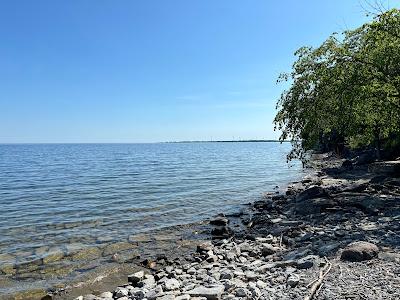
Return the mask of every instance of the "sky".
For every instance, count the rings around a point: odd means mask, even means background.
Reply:
[[[301,46],[317,46],[333,32],[354,28],[368,20],[359,0],[284,0],[278,1],[256,0],[157,0],[127,0],[43,1],[0,0],[0,143],[86,143],[109,142],[114,143],[241,139],[276,139],[280,133],[273,130],[273,118],[276,113],[275,104],[286,85],[276,84],[279,73],[289,71],[294,60],[294,51]],[[390,1],[390,5],[399,7],[400,1]]]

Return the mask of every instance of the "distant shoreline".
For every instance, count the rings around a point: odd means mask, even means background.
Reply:
[[[291,142],[289,141],[270,140],[266,140],[260,139],[261,140],[255,139],[257,140],[215,140],[197,141],[178,141],[164,142],[167,143],[234,143],[239,142],[243,143],[254,142]]]
[[[237,143],[260,142],[265,142],[272,143],[270,142],[282,143],[291,142],[289,141],[269,140],[257,139],[253,140],[249,139],[250,140],[208,140],[200,141],[202,140],[184,141],[170,141],[148,142],[36,142],[32,143],[30,142],[26,142],[4,143],[0,143],[0,145],[80,145],[84,144],[91,145],[113,145],[118,144],[116,145],[125,144],[127,145],[132,144],[154,144],[177,143]]]

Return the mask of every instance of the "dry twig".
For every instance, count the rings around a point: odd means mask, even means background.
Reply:
[[[323,281],[326,276],[330,271],[332,267],[332,265],[326,257],[325,258],[327,264],[324,267],[320,272],[319,277],[312,285],[310,290],[310,294],[303,299],[305,300],[309,300],[313,299],[314,295],[318,292],[322,286]]]

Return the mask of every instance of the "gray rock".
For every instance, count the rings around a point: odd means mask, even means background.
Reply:
[[[319,257],[315,255],[309,255],[307,256],[302,258],[298,260],[297,261],[297,267],[300,269],[307,269],[313,267],[319,259]]]
[[[327,196],[327,194],[326,190],[321,187],[317,186],[313,186],[309,188],[308,188],[297,195],[296,200],[296,202],[301,202],[307,199],[317,198],[318,197],[323,197]]]
[[[129,295],[129,290],[126,288],[121,287],[117,287],[115,291],[114,292],[114,297],[118,299],[119,298],[124,297]]]
[[[189,296],[191,295],[186,294],[182,295],[175,297],[175,300],[188,300],[192,297]]]
[[[197,287],[187,292],[191,297],[204,297],[208,299],[215,300],[219,299],[224,291],[224,289],[225,289],[223,285],[214,285],[216,286],[206,287],[203,286]]]
[[[169,291],[178,289],[181,285],[179,281],[173,278],[171,279],[167,279],[164,284],[166,290]]]
[[[104,292],[99,295],[99,297],[108,299],[112,299],[113,298],[113,294],[111,292],[107,291],[108,292]]]
[[[217,217],[211,220],[210,219],[210,224],[212,225],[221,226],[225,226],[229,223],[229,219],[219,216],[221,217]]]
[[[261,250],[262,255],[265,256],[271,255],[277,252],[278,249],[275,247],[269,244],[264,244],[263,248]]]
[[[249,293],[249,291],[247,289],[243,288],[239,288],[235,290],[235,295],[238,297],[248,297]]]
[[[173,300],[175,299],[175,295],[169,294],[165,295],[163,295],[163,296],[155,298],[158,300]]]
[[[291,274],[288,278],[287,280],[287,284],[291,287],[293,287],[297,286],[300,280],[300,279],[299,275],[295,274]]]

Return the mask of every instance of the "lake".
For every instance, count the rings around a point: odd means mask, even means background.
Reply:
[[[13,280],[28,280],[33,281],[46,278],[29,274],[43,274],[43,265],[59,263],[62,257],[63,266],[69,264],[67,244],[79,249],[123,241],[129,241],[129,236],[176,225],[197,222],[221,213],[232,212],[239,209],[240,205],[260,198],[263,192],[273,190],[301,177],[301,163],[286,164],[286,155],[290,150],[290,143],[260,142],[201,142],[193,143],[115,144],[28,144],[0,145],[0,264],[3,268],[1,277]],[[34,267],[24,268],[26,262],[34,262]]]

